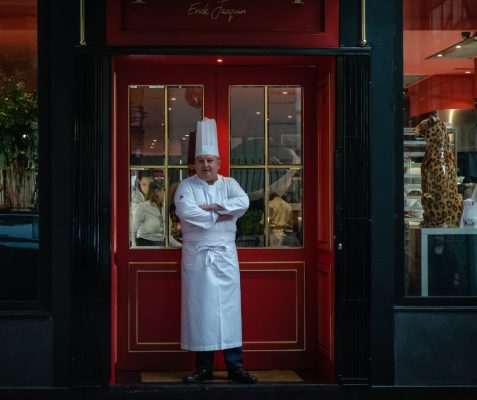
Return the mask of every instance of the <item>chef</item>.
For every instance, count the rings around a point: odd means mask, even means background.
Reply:
[[[258,379],[243,369],[240,285],[240,274],[235,241],[237,219],[245,213],[249,205],[248,196],[234,179],[218,175],[220,164],[215,120],[205,118],[197,123],[195,162],[195,175],[184,180],[178,186],[174,199],[177,215],[181,221],[183,240],[181,277],[182,281],[181,334],[181,348],[196,352],[196,369],[193,374],[184,378],[185,383],[198,383],[213,379],[212,367],[215,350],[223,350],[229,379],[244,383],[255,383]]]

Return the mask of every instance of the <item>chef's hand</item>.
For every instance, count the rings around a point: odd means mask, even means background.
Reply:
[[[206,204],[198,206],[203,210],[206,211],[212,211],[216,212],[219,211],[223,211],[224,209],[222,207],[215,203],[211,204]]]
[[[233,216],[231,215],[219,215],[216,221],[217,222],[228,221],[233,219]]]

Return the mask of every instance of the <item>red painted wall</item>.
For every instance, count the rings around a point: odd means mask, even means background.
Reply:
[[[470,74],[466,75],[434,75],[426,79],[417,82],[409,87],[408,92],[410,99],[410,113],[412,117],[418,116],[435,110],[450,109],[465,109],[474,108],[474,97],[477,92],[474,88],[477,83],[474,83],[474,75]]]
[[[277,2],[249,0],[175,0],[175,2],[107,0],[107,42],[111,45],[175,45],[198,46],[251,46],[255,47],[266,46],[289,47],[338,47],[339,29],[339,0],[298,1],[288,0]]]
[[[474,75],[473,73],[474,79],[474,102],[476,98],[477,100],[477,58],[474,58]],[[474,107],[477,107],[477,104],[474,104]]]
[[[404,29],[409,30],[446,30],[473,31],[477,24],[477,8],[475,0],[404,0],[403,4],[404,16]]]

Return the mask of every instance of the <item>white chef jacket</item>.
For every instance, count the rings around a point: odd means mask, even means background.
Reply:
[[[236,227],[236,220],[245,213],[249,205],[248,196],[234,179],[223,177],[219,175],[217,181],[210,185],[195,175],[181,182],[175,194],[176,213],[181,221],[183,243],[181,276],[182,280],[181,305],[181,348],[194,351],[203,351],[220,350],[242,346],[240,283],[240,273],[235,243]],[[232,220],[216,222],[219,215],[215,212],[202,210],[199,206],[215,203],[225,209],[218,214],[233,215]]]

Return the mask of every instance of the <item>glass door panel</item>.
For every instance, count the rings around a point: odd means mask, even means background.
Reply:
[[[301,164],[302,140],[302,91],[301,87],[289,86],[272,86],[268,88],[268,126],[269,164]]]
[[[142,169],[130,168],[130,248],[165,247],[164,230],[165,182],[163,169],[149,168],[140,168]]]
[[[237,243],[239,247],[303,247],[303,227],[302,150],[302,86],[243,86],[233,85],[229,88],[230,104],[230,152],[231,174],[242,186],[250,198],[250,207],[246,214],[238,221],[238,239]]]
[[[271,247],[302,247],[304,242],[303,239],[303,200],[302,169],[296,168],[279,169],[270,167],[269,171],[268,222],[268,245]]]
[[[162,165],[164,162],[165,146],[165,135],[164,100],[165,86],[145,86],[131,85],[129,88],[129,122],[130,144],[130,163],[133,165]]]
[[[231,176],[236,180],[249,196],[250,203],[249,208],[245,214],[237,222],[237,246],[242,247],[265,247],[265,241],[264,229],[265,209],[264,199],[265,185],[265,168],[231,168]]]
[[[230,146],[231,150],[230,163],[237,165],[264,165],[265,114],[265,91],[263,86],[230,86]]]
[[[194,174],[193,168],[189,167],[190,168],[169,168],[168,173],[168,184],[169,188],[168,195],[168,202],[169,224],[169,247],[180,247],[182,242],[182,238],[181,227],[180,221],[175,212],[174,196],[177,188],[180,182],[193,174]]]
[[[129,248],[176,248],[181,246],[180,224],[174,212],[173,195],[178,182],[186,177],[188,173],[187,165],[193,163],[193,158],[195,143],[195,131],[197,123],[203,116],[203,85],[161,85],[129,85],[129,138],[130,160],[129,170],[130,174],[129,231]]]
[[[197,122],[202,118],[203,86],[180,86],[174,87],[170,86],[167,88],[168,108],[168,122],[167,126],[168,134],[168,161],[169,165],[185,165],[194,163],[192,157],[195,145],[195,133]]]

